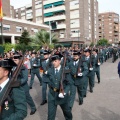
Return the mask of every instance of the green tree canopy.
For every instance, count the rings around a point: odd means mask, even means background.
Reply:
[[[45,30],[41,30],[39,31],[35,34],[36,35],[31,38],[32,39],[31,44],[34,45],[48,46],[49,46],[50,42],[50,33]],[[55,43],[59,40],[57,39],[55,34],[52,34],[51,37],[51,42],[53,43]]]
[[[97,45],[103,46],[108,45],[108,40],[106,39],[100,39],[97,43]]]
[[[31,41],[29,33],[27,30],[24,30],[20,38],[19,39],[19,43],[22,44],[28,45]]]

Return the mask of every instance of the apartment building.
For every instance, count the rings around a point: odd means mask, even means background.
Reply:
[[[110,42],[108,43],[118,43],[119,41],[119,14],[112,12],[108,12],[104,13],[100,13],[99,16],[99,39],[105,38],[106,39]]]
[[[119,23],[119,44],[120,42],[120,21]]]
[[[32,0],[32,3],[23,7],[19,8],[15,10],[15,18],[24,19],[38,23],[44,23],[51,27],[51,32],[56,33],[56,34],[60,40],[61,44],[62,43],[68,44],[66,43],[75,44],[89,44],[92,42],[96,43],[99,38],[98,35],[98,1],[96,0]]]
[[[17,15],[16,11],[15,11],[13,6],[10,6],[10,0],[4,0],[2,1],[3,3],[3,12],[4,16],[2,22],[2,33],[4,40],[4,42],[8,42],[14,44],[16,43],[18,39],[21,35],[24,30],[30,31],[28,32],[32,35],[34,35],[37,31],[38,33],[38,30],[44,29],[48,31],[49,31],[49,26],[48,26],[44,24],[40,24],[39,22],[39,24],[35,22],[31,22],[33,21],[33,18],[32,17],[28,15],[25,19],[19,19],[15,17],[18,16],[18,17],[21,16],[21,10]],[[31,5],[27,5],[27,7],[26,12],[30,14],[30,10],[29,10],[31,7]],[[2,43],[2,39],[1,39],[2,37],[0,37],[0,45]],[[0,25],[0,36],[1,36],[1,23]],[[24,10],[23,7],[22,10]],[[28,19],[30,21],[27,21]],[[27,20],[26,19],[27,17]]]

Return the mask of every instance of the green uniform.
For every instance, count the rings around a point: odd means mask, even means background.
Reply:
[[[34,80],[35,74],[38,78],[41,86],[42,81],[42,77],[41,79],[39,68],[40,68],[40,60],[36,58],[31,58],[30,62],[31,64],[31,75],[30,86],[31,88],[34,82]],[[33,65],[36,64],[36,66]]]
[[[100,82],[100,65],[98,65],[98,59],[99,59],[98,55],[96,56],[94,56],[94,60],[95,66],[94,70],[97,76],[98,82],[99,84]]]
[[[25,93],[22,88],[18,87],[20,88],[13,88],[10,94],[10,98],[12,99],[11,101],[5,100],[6,101],[8,101],[8,105],[9,109],[7,110],[5,109],[5,101],[4,103],[2,106],[2,111],[0,115],[0,120],[23,120],[27,115],[27,105]],[[2,96],[3,95],[6,88],[8,84],[3,88],[2,92],[0,92],[0,100]]]
[[[20,80],[21,86],[23,89],[25,93],[27,102],[29,105],[31,109],[31,111],[35,111],[36,109],[35,104],[29,92],[29,87],[27,82],[28,80],[28,72],[27,68],[26,68],[23,66],[18,77],[19,82]]]
[[[66,75],[65,80],[63,82],[64,89],[64,93],[65,93],[67,94],[63,97],[65,98],[60,98],[58,97],[60,88],[60,84],[61,78],[62,68],[60,68],[60,69],[56,74],[55,71],[54,67],[53,67],[49,69],[48,73],[50,82],[49,83],[48,101],[48,120],[55,120],[56,113],[57,107],[57,105],[60,105],[61,108],[65,117],[65,120],[72,120],[72,115],[71,110],[69,106],[69,93],[70,87],[69,78],[67,74]]]
[[[44,73],[43,72],[42,81],[42,99],[43,101],[47,100],[46,95],[47,97],[46,93],[47,89],[47,85],[49,81],[49,76]],[[50,66],[51,62],[50,64],[49,58],[48,61],[44,60],[41,64],[42,67],[44,72],[48,70],[49,67],[47,66]]]
[[[81,69],[81,73],[84,75],[80,76],[77,75],[79,60],[76,64],[75,61],[71,62],[69,66],[70,68],[72,77],[74,84],[77,88],[79,100],[79,105],[82,101],[83,103],[84,91],[85,93],[84,87],[85,81],[87,81],[88,67],[86,62],[81,60],[81,63],[83,64],[81,64],[79,69]],[[73,97],[74,99],[75,97],[75,93],[74,96],[71,96],[71,100],[70,100],[72,104],[74,101]],[[75,88],[73,91],[75,92]]]
[[[87,63],[89,69],[88,76],[87,74],[89,84],[90,92],[93,92],[94,82],[95,84],[94,80],[95,82],[95,71],[94,73],[95,66],[94,57],[93,56],[89,57],[91,56],[85,58],[85,59]],[[86,97],[87,89],[88,84],[86,83],[84,87],[85,89],[85,95]],[[93,68],[93,70],[90,70],[90,68]]]

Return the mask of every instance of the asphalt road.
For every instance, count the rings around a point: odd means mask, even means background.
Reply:
[[[90,93],[89,90],[86,98],[84,98],[84,104],[81,106],[78,105],[78,96],[76,93],[76,97],[73,109],[72,110],[73,116],[73,120],[120,120],[120,80],[117,73],[117,67],[119,60],[118,60],[114,63],[111,62],[111,59],[101,65],[101,83],[99,84],[97,83],[97,79],[94,81],[96,81],[94,91],[93,93]],[[45,106],[40,106],[40,104],[42,101],[42,95],[41,93],[42,87],[40,87],[37,79],[36,77],[33,88],[30,92],[35,102],[37,108],[37,112],[33,115],[31,116],[29,115],[30,111],[29,106],[28,107],[28,115],[26,119],[24,120],[47,120],[47,106],[48,104],[43,105]],[[57,112],[56,115],[56,120],[65,120],[62,112],[60,107],[58,106]]]

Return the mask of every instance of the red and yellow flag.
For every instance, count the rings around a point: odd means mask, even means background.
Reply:
[[[2,0],[0,0],[0,19],[4,18],[3,17],[2,5]]]

